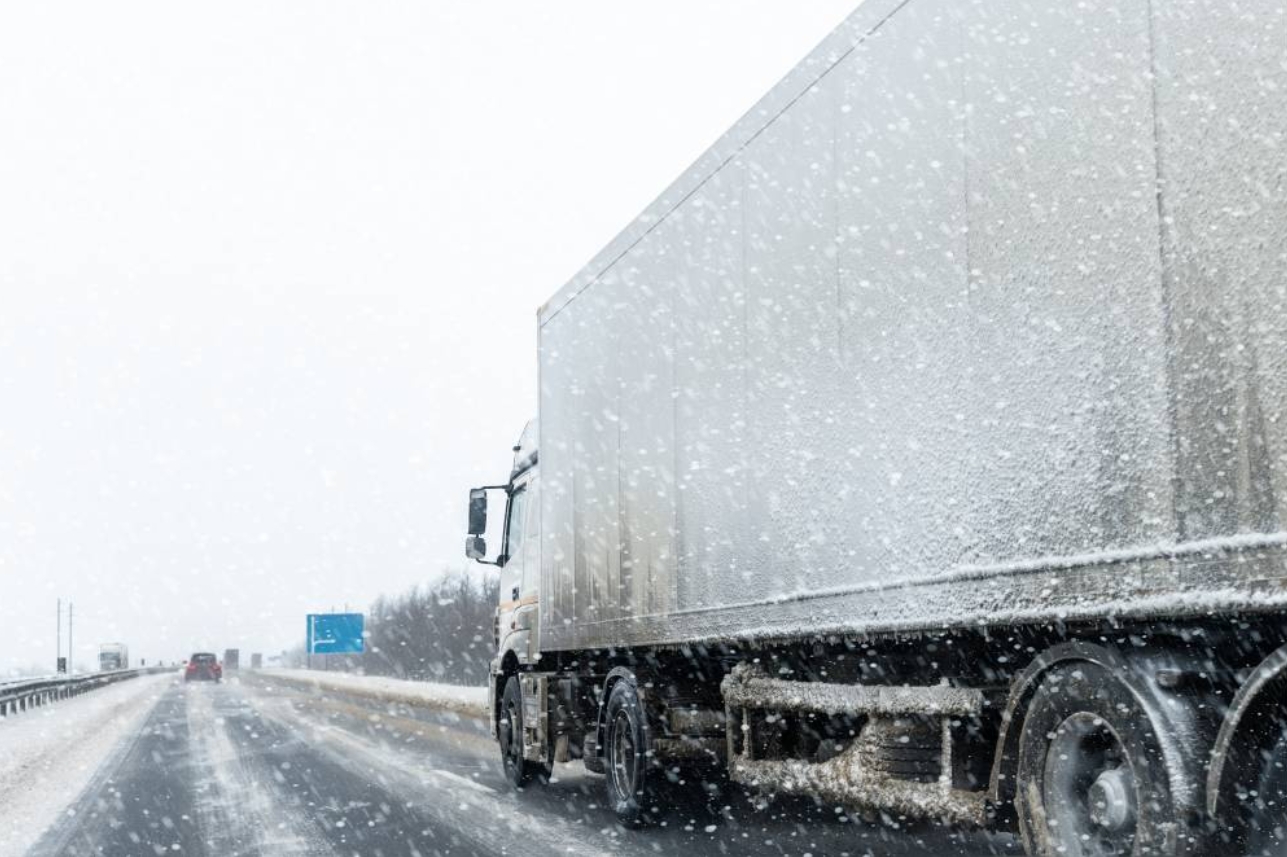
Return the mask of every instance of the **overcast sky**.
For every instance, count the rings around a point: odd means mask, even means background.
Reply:
[[[140,657],[178,659],[198,648],[275,652],[300,641],[306,611],[365,606],[376,596],[429,580],[461,559],[466,488],[505,477],[511,443],[535,408],[535,310],[847,14],[858,0],[739,0],[308,3],[7,3],[0,12],[0,628],[0,671],[53,664],[56,597],[75,600],[77,662],[91,665],[100,642],[122,640]]]

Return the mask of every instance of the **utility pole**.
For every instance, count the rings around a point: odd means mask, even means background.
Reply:
[[[74,610],[74,603],[69,602],[69,614],[68,631],[69,635],[68,640],[68,674],[73,676],[75,671],[74,660],[74,648],[73,644],[74,640],[73,632]]]
[[[60,673],[64,672],[64,665],[62,661],[61,646],[61,598],[59,597],[57,601],[56,638],[56,672]]]

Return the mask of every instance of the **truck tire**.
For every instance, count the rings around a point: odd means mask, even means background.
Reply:
[[[1182,853],[1171,785],[1155,723],[1148,712],[1143,710],[1123,678],[1103,666],[1088,662],[1068,662],[1052,668],[1042,679],[1033,696],[1020,735],[1015,805],[1025,850],[1033,857],[1135,857],[1139,855],[1168,855]]]
[[[524,758],[523,709],[519,676],[510,676],[506,682],[502,697],[497,733],[501,752],[505,778],[516,788],[525,788],[544,773],[544,766]]]
[[[1284,731],[1270,750],[1263,755],[1263,765],[1257,786],[1255,807],[1247,824],[1247,854],[1253,857],[1287,857],[1287,731]]]
[[[653,767],[645,712],[633,681],[622,679],[613,685],[605,711],[604,733],[605,739],[603,751],[608,802],[615,812],[620,822],[633,828],[646,823],[656,790],[656,774]]]

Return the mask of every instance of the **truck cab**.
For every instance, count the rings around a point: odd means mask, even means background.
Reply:
[[[128,648],[122,643],[108,643],[100,646],[99,663],[99,669],[103,672],[122,670],[129,668]]]
[[[513,466],[507,484],[473,488],[470,493],[469,534],[466,543],[466,556],[481,563],[497,566],[500,574],[499,601],[495,612],[494,635],[496,654],[490,666],[490,708],[495,713],[499,677],[515,674],[539,660],[538,620],[539,616],[540,534],[540,493],[536,421],[526,426],[514,450]],[[488,527],[489,497],[503,493],[505,499],[503,525],[500,544],[496,550],[489,551],[485,538]],[[492,730],[495,735],[498,722],[492,716]]]

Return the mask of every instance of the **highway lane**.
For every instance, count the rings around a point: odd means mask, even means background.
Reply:
[[[1012,839],[923,828],[906,832],[842,819],[833,808],[804,803],[776,803],[759,810],[739,790],[689,783],[669,793],[669,809],[659,826],[639,832],[621,829],[602,800],[602,779],[574,765],[559,766],[552,783],[515,794],[504,782],[495,746],[481,722],[452,714],[332,694],[322,695],[248,675],[220,685],[175,683],[158,701],[144,725],[34,849],[32,855],[318,855],[701,854],[794,855],[981,855],[1021,853]]]

